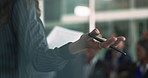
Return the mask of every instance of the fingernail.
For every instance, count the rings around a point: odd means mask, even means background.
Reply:
[[[127,38],[123,38],[124,42],[126,39]]]
[[[96,34],[100,34],[99,30],[96,28],[95,31]]]
[[[114,39],[117,40],[117,38]]]
[[[117,42],[117,38],[113,37],[115,42],[116,40]]]

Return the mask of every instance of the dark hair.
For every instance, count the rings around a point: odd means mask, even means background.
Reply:
[[[9,20],[11,16],[12,6],[15,2],[17,0],[3,0],[3,2],[1,2],[0,7],[0,24],[4,24],[5,23]]]
[[[41,11],[39,7],[39,1],[37,0],[35,0],[37,7],[37,12],[39,16],[41,15]]]
[[[14,4],[17,0],[1,0],[4,1],[0,3],[0,25],[7,23],[10,18],[12,13],[12,9]],[[40,17],[40,13],[39,4],[38,0],[35,0],[36,6],[37,8],[37,12]]]
[[[143,40],[139,40],[137,44],[143,47],[147,53],[148,56],[148,40],[144,39]]]

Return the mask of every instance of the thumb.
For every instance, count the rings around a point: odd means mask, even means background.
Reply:
[[[100,32],[96,27],[94,30],[89,33],[96,36],[100,34]]]

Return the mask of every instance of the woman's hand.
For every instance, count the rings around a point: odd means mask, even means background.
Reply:
[[[100,42],[88,36],[88,33],[85,34],[83,34],[80,38],[80,39],[75,42],[70,44],[69,49],[71,52],[75,54],[76,53],[80,52],[84,50],[89,49],[99,50],[103,48],[109,48],[111,45],[116,46],[120,43],[120,42],[125,40],[125,37],[122,36],[118,37],[112,37],[108,39],[101,38],[105,40],[105,42]],[[100,33],[98,29],[94,29],[90,34],[94,35],[95,36],[99,37]]]

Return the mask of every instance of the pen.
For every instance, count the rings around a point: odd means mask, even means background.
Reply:
[[[105,41],[89,33],[88,36],[89,36],[95,39],[100,42],[105,42]],[[122,54],[126,55],[126,53],[119,49],[113,46],[111,46],[109,47],[117,51],[118,52],[122,53]]]

